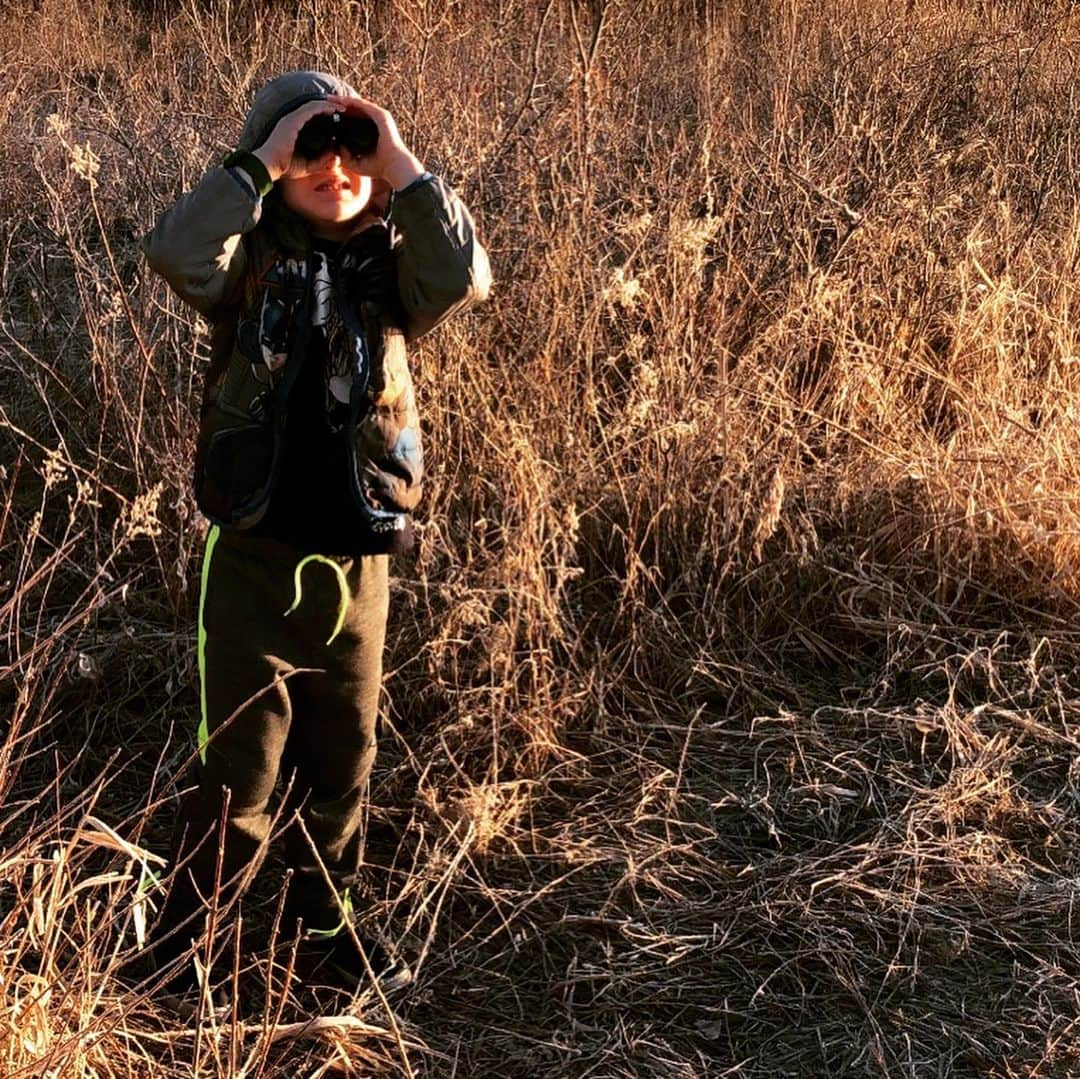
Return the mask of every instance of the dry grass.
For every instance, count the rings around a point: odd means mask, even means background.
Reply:
[[[0,1069],[5,1075],[910,1076],[1062,1076],[1080,1072],[1080,702],[1077,275],[1080,17],[1068,3],[660,3],[656,0],[346,3],[181,5],[13,0],[0,8],[0,608],[6,655],[0,674]],[[370,920],[421,957],[416,987],[389,1010],[370,994],[306,1027],[313,1007],[258,952],[239,976],[256,1003],[242,1018],[180,1026],[159,1011],[138,944],[156,902],[177,792],[192,782],[194,584],[202,534],[188,491],[193,418],[207,334],[140,264],[136,236],[230,144],[254,89],[277,70],[312,65],[339,71],[391,106],[423,158],[457,185],[480,219],[499,281],[490,306],[443,329],[415,355],[434,470],[415,556],[399,563],[390,633],[387,731],[373,793]],[[276,904],[274,863],[244,905],[243,924],[271,933]],[[234,910],[218,922],[221,940],[240,930]]]

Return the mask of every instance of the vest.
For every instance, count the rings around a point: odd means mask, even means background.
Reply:
[[[393,233],[382,221],[353,235],[318,274],[306,223],[270,198],[259,225],[240,240],[245,244],[246,272],[234,314],[215,321],[196,449],[194,489],[199,508],[212,522],[232,529],[250,529],[262,520],[273,496],[285,446],[289,399],[311,339],[313,317],[324,321],[328,347],[327,421],[335,437],[343,439],[350,492],[366,527],[375,535],[401,531],[420,499],[423,461],[418,417],[405,344],[405,319],[398,296]]]

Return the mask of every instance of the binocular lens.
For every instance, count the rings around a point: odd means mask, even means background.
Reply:
[[[378,138],[378,127],[371,118],[363,115],[335,113],[316,116],[303,127],[297,136],[294,152],[307,160],[317,160],[333,148],[344,149],[354,157],[363,157],[371,154],[376,149]]]

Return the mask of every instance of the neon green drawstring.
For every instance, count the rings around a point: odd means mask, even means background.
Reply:
[[[352,920],[353,909],[350,890],[347,886],[338,896],[341,908],[342,916],[340,921],[335,927],[328,929],[306,929],[305,933],[310,938],[330,939],[336,937]]]
[[[294,599],[291,605],[283,614],[287,617],[298,608],[302,600],[302,572],[309,563],[316,562],[324,564],[331,568],[336,576],[339,587],[338,611],[333,631],[326,642],[327,646],[332,643],[343,627],[349,602],[349,586],[344,572],[339,564],[326,556],[318,554],[313,554],[303,558],[295,567],[294,576]]]

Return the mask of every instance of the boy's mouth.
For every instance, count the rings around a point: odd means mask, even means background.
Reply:
[[[335,193],[345,191],[351,191],[351,184],[346,180],[331,177],[317,184],[315,188],[315,192],[326,192]]]

